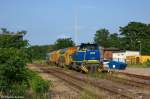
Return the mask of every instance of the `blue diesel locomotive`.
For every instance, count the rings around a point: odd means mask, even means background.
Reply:
[[[102,68],[101,59],[100,60],[101,56],[100,50],[97,44],[92,44],[86,43],[88,44],[82,44],[78,47],[76,52],[72,55],[71,54],[72,61],[72,63],[71,67],[77,70],[80,70],[86,72],[91,72],[100,70]]]

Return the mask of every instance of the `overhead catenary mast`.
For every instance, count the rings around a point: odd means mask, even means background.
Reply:
[[[75,25],[74,30],[75,34],[74,37],[75,43],[77,46],[78,42],[78,18],[76,10],[75,12],[75,18],[74,27]]]

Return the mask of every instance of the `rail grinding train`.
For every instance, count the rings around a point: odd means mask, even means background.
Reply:
[[[50,64],[54,64],[61,67],[67,66],[69,68],[84,72],[86,73],[91,72],[99,71],[103,70],[104,66],[103,65],[103,57],[102,52],[100,48],[97,44],[83,43],[79,46],[77,46],[61,49],[60,49],[56,51],[54,51],[50,53],[48,53],[47,59],[47,63]],[[110,64],[112,68],[114,68],[114,64],[116,64],[116,62],[111,62]],[[124,67],[125,65],[126,64],[121,64],[121,67]]]

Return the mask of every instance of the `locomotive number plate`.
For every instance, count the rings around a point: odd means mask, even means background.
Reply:
[[[95,54],[95,52],[90,52],[90,54]]]

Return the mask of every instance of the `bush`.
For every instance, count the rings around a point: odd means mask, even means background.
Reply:
[[[18,82],[27,81],[28,78],[26,74],[27,74],[27,70],[26,65],[27,60],[23,57],[27,57],[26,56],[23,50],[20,50],[13,48],[6,49],[4,48],[2,49],[0,49],[0,74],[1,78],[2,78],[10,82]]]
[[[49,88],[49,82],[42,79],[43,78],[38,77],[34,77],[31,84],[32,84],[32,88],[34,92],[39,93],[44,93],[48,92]]]
[[[37,92],[44,92],[48,91],[49,85],[48,81],[43,80],[43,79],[35,74],[33,76],[32,73],[26,67],[27,62],[31,62],[32,60],[32,54],[31,49],[27,48],[29,44],[28,45],[28,41],[23,39],[23,37],[26,33],[26,31],[21,31],[16,33],[7,31],[7,29],[2,29],[2,33],[0,36],[0,95],[5,95],[9,96],[9,95],[13,96],[14,95],[16,96],[21,95],[25,95],[27,90],[28,92],[30,87],[31,88]]]
[[[20,87],[20,92],[21,94],[24,88],[25,90],[28,86],[29,84],[28,80],[29,81],[26,65],[27,60],[26,59],[26,54],[23,49],[9,48],[0,48],[0,60],[1,58],[0,63],[0,90],[3,91],[4,94],[20,94],[14,90],[19,90]]]
[[[147,67],[150,67],[150,61],[148,59],[148,61],[143,64]]]
[[[49,91],[49,87],[53,86],[52,85],[52,83],[53,82],[49,81],[42,79],[42,77],[38,76],[38,74],[32,71],[30,71],[31,78],[30,83],[30,87],[31,85],[32,90],[34,93],[43,94]]]

